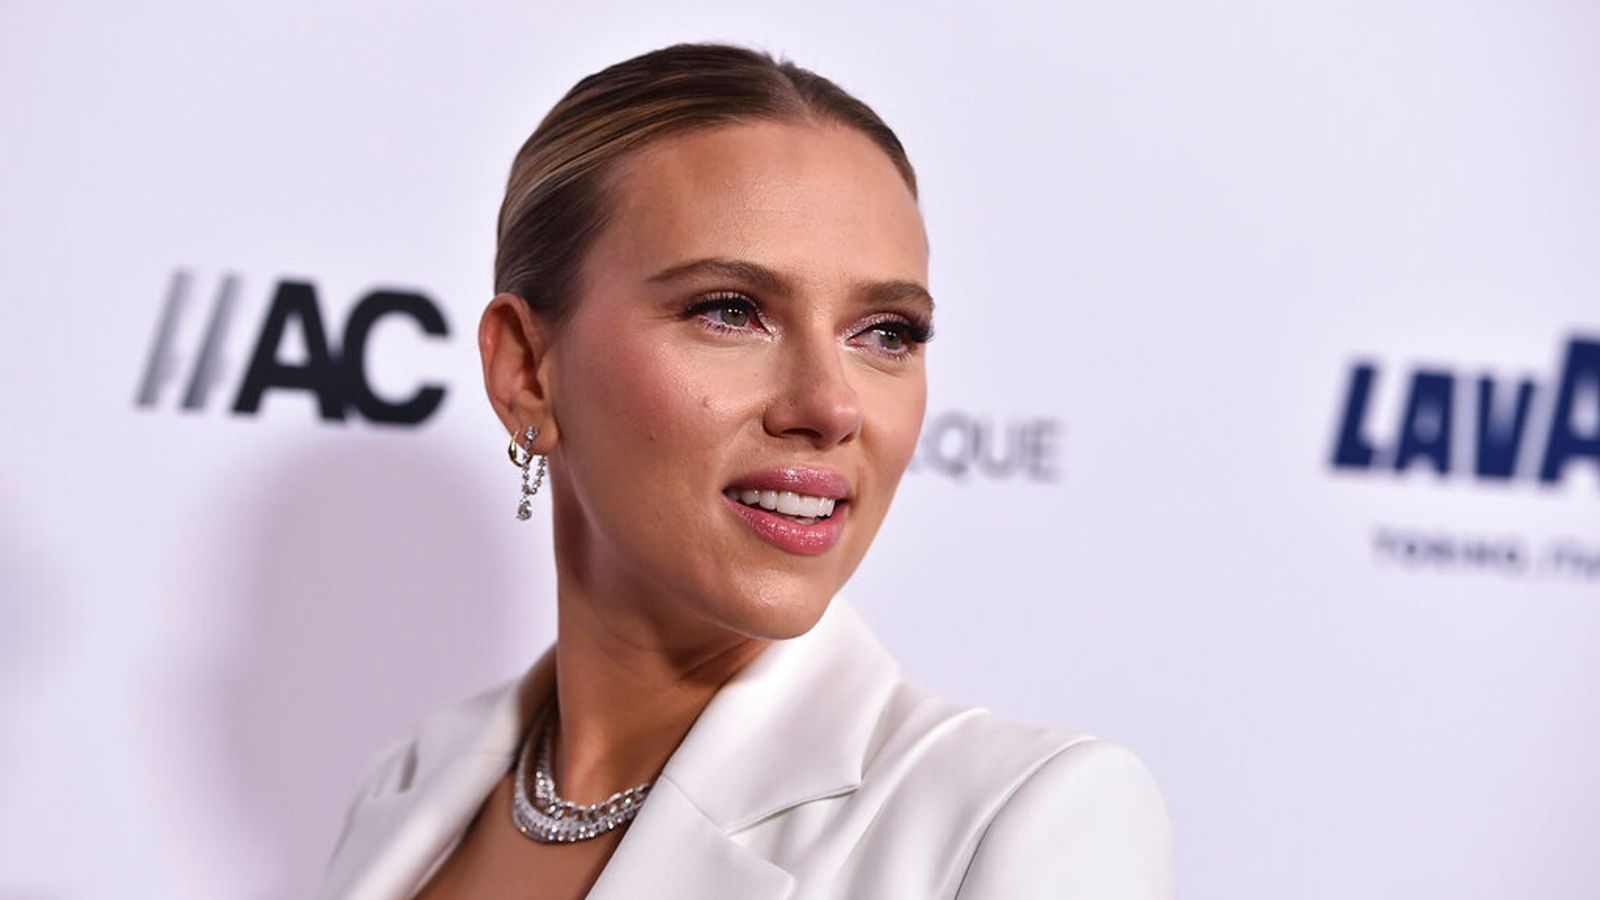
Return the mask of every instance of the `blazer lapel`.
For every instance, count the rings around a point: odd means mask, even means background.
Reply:
[[[394,798],[381,798],[364,805],[352,822],[350,833],[341,849],[341,855],[349,854],[356,864],[330,878],[328,896],[364,900],[389,900],[409,896],[435,859],[470,820],[510,764],[510,760],[488,755],[476,755],[459,760],[437,779]]]
[[[643,896],[673,900],[736,897],[745,900],[780,900],[793,893],[793,875],[741,845],[735,836],[744,827],[810,801],[845,794],[859,787],[875,727],[899,677],[898,667],[851,606],[836,596],[820,623],[802,637],[774,643],[719,690],[677,748],[590,894],[591,900],[620,900]]]
[[[782,900],[794,891],[793,875],[739,844],[736,834],[753,823],[813,800],[842,795],[859,787],[875,728],[898,679],[899,669],[850,604],[835,596],[821,621],[804,636],[774,643],[719,690],[673,754],[589,895],[594,900],[616,900],[644,896],[672,900],[736,897],[746,900]],[[511,765],[526,727],[554,682],[554,647],[520,679],[425,725],[408,751],[416,762],[415,779],[380,777],[381,788],[357,807],[325,881],[325,897],[384,900],[409,896]]]
[[[859,787],[873,734],[899,678],[898,666],[851,605],[837,595],[818,624],[801,637],[774,643],[717,692],[667,764],[662,777],[675,783],[710,820],[729,833],[803,803],[847,793]]]
[[[554,652],[552,648],[521,678],[486,693],[425,723],[383,770],[369,796],[355,805],[324,882],[323,897],[345,900],[391,900],[410,896],[443,852],[469,822],[513,762],[523,734],[539,703],[554,682]]]
[[[725,897],[746,900],[782,900],[790,895],[794,881],[790,874],[733,842],[724,831],[706,818],[671,780],[659,779],[588,896],[589,900],[633,900],[644,896],[660,900],[702,900]]]

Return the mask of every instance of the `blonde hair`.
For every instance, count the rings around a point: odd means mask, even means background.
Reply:
[[[515,156],[499,216],[495,276],[496,293],[514,293],[556,327],[568,317],[579,288],[579,271],[584,254],[606,222],[609,210],[607,187],[619,161],[648,142],[673,133],[755,120],[831,122],[858,129],[884,150],[916,197],[916,175],[897,136],[870,108],[825,77],[760,51],[719,43],[684,43],[645,53],[583,78],[550,110]]]

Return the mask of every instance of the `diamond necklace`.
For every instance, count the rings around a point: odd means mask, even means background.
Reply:
[[[537,733],[538,751],[533,769],[534,797],[529,799],[526,782],[530,747],[535,743],[536,736],[532,731],[524,741],[518,756],[512,801],[513,823],[524,836],[543,843],[565,843],[591,839],[630,822],[638,811],[653,783],[646,782],[616,793],[597,803],[581,805],[563,799],[557,794],[551,773],[555,712],[552,708]]]

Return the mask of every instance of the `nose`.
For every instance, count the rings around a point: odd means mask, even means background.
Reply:
[[[819,328],[815,334],[791,334],[786,336],[786,344],[772,375],[778,383],[763,419],[767,432],[780,437],[798,437],[821,449],[854,439],[862,427],[862,408],[843,350],[834,336]]]

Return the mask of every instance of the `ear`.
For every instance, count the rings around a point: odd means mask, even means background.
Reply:
[[[518,435],[529,425],[538,426],[539,434],[533,444],[532,453],[543,456],[559,441],[559,432],[551,402],[552,330],[542,318],[535,315],[518,295],[502,292],[490,301],[480,320],[478,336],[486,390],[492,407],[504,425],[508,435]]]

